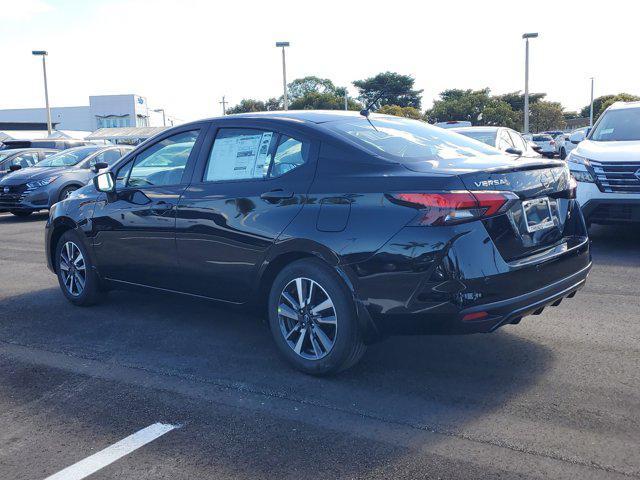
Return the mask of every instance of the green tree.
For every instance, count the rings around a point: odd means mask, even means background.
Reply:
[[[290,110],[344,110],[344,97],[332,92],[309,92],[304,95],[293,100],[289,105]],[[360,103],[352,99],[348,99],[348,110],[359,110],[363,107]]]
[[[376,110],[376,113],[391,115],[419,120],[423,118],[422,113],[417,109],[413,107],[403,107],[396,105],[383,105],[380,109]]]
[[[535,132],[550,130],[560,130],[566,128],[566,122],[563,115],[563,110],[561,104],[558,102],[539,101],[530,106],[530,120],[531,130]]]
[[[415,81],[411,76],[387,71],[366,79],[353,81],[353,85],[359,90],[359,98],[366,106],[380,95],[377,106],[390,105],[396,105],[402,107],[412,107],[417,109],[421,109],[421,99],[423,90],[415,90],[414,85]]]
[[[498,100],[501,100],[509,104],[514,111],[524,111],[524,94],[519,91],[512,92],[501,95],[494,97]],[[529,104],[532,105],[541,100],[546,96],[546,93],[529,93]]]
[[[321,78],[316,76],[308,76],[302,78],[296,79],[289,83],[287,87],[288,100],[292,102],[310,93],[332,93],[336,94],[338,89],[330,79]],[[342,93],[346,90],[342,89]]]
[[[636,101],[640,100],[640,97],[626,93],[620,93],[616,95],[606,95],[595,98],[593,103],[594,123],[604,111],[612,104],[618,101]],[[580,113],[582,117],[589,117],[590,113],[590,105],[583,107]]]
[[[266,102],[254,99],[242,99],[238,105],[227,109],[226,113],[229,114],[245,113],[266,111],[281,110],[282,108],[282,100],[277,98],[269,98]]]

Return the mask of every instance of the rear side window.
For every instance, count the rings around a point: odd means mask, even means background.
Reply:
[[[190,154],[198,137],[199,130],[193,130],[176,134],[159,141],[139,154],[134,161],[121,169],[125,171],[129,168],[131,169],[126,185],[130,187],[143,187],[167,185],[175,185],[180,183]],[[122,183],[122,174],[119,170],[117,177]]]
[[[27,168],[35,165],[38,161],[38,156],[36,152],[30,152],[26,153],[23,153],[15,157],[11,162],[12,165],[18,165],[23,168]]]
[[[224,181],[275,178],[301,166],[305,163],[308,155],[308,142],[281,135],[276,132],[256,129],[224,128],[218,131],[212,147],[204,177],[204,181]]]

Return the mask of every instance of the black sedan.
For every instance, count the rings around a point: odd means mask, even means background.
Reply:
[[[75,305],[91,305],[111,288],[142,287],[236,304],[262,304],[278,349],[289,362],[306,373],[327,374],[350,367],[362,356],[366,345],[392,334],[452,334],[490,332],[573,296],[585,283],[591,264],[587,231],[575,197],[575,185],[564,162],[516,158],[467,137],[420,122],[391,116],[309,111],[238,115],[196,122],[172,128],[139,146],[112,169],[95,177],[93,183],[52,208],[46,228],[46,254],[50,269],[57,274],[62,293]]]

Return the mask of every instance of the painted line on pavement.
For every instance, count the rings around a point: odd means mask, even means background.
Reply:
[[[178,425],[155,423],[88,457],[46,478],[45,480],[81,480],[149,443],[172,430],[181,427]]]

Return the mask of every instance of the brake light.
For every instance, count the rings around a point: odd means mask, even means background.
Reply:
[[[555,141],[553,140],[551,140],[550,143],[550,145],[555,145]]]
[[[506,211],[518,197],[510,192],[494,192],[484,191],[480,192],[462,191],[457,192],[435,193],[395,193],[387,196],[392,202],[419,209],[422,214],[417,220],[418,224],[435,226],[465,222],[494,215]]]

